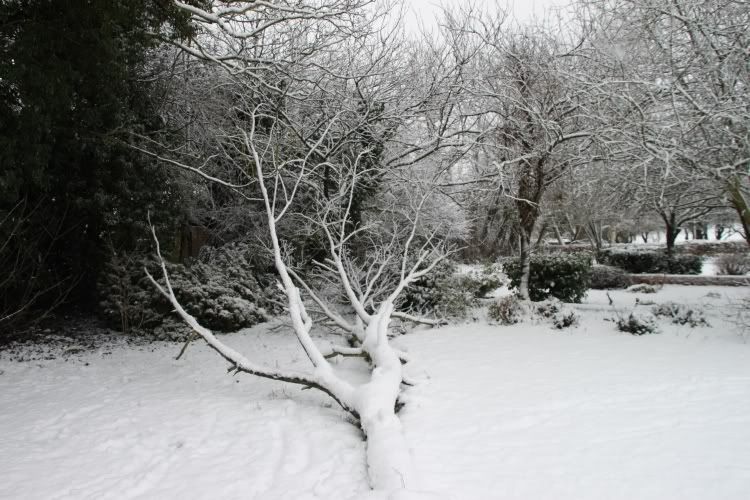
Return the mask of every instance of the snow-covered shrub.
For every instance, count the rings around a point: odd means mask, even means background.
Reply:
[[[466,274],[456,277],[461,287],[471,291],[475,298],[485,298],[491,292],[502,286],[504,283],[501,268],[496,265],[489,264],[482,267],[481,270],[473,270]]]
[[[489,307],[488,312],[489,318],[503,325],[512,325],[521,322],[524,316],[525,310],[520,300],[514,296],[505,296],[492,303]]]
[[[638,316],[632,313],[626,318],[619,317],[616,321],[617,329],[622,332],[629,333],[633,335],[640,335],[658,333],[658,330],[652,317],[646,317]]]
[[[747,274],[750,270],[750,259],[747,254],[723,254],[716,259],[716,265],[718,270],[718,274],[725,275],[739,276]]]
[[[562,302],[555,298],[551,298],[534,305],[534,312],[539,316],[551,322],[554,327],[558,329],[563,329],[578,324],[578,315],[573,311],[567,310]]]
[[[531,256],[529,284],[529,293],[532,301],[540,301],[550,297],[554,297],[564,302],[580,303],[589,287],[591,268],[591,257],[587,254],[549,254]],[[505,264],[504,269],[510,280],[510,288],[518,288],[521,280],[521,270],[520,259],[512,259]]]
[[[161,302],[158,293],[148,281],[142,268],[147,264],[155,265],[143,253],[131,254],[124,252],[113,252],[100,275],[97,288],[100,296],[100,312],[110,324],[126,334],[146,328],[151,328],[162,323],[165,313],[156,305]]]
[[[620,289],[628,287],[629,282],[628,277],[626,272],[618,267],[602,265],[594,265],[592,268],[590,278],[590,289]]]
[[[636,284],[627,288],[628,292],[636,293],[653,294],[657,292],[657,288],[655,286],[647,284]]]
[[[398,306],[404,309],[416,311],[427,311],[432,310],[436,307],[440,300],[441,294],[438,290],[442,284],[448,281],[455,271],[454,265],[448,261],[444,261],[436,266],[429,274],[420,278],[409,285],[402,294],[401,301]]]
[[[690,327],[703,326],[710,326],[702,311],[697,311],[686,306],[672,302],[667,302],[653,307],[651,311],[654,316],[663,317],[670,319],[672,323],[682,325],[689,325]]]
[[[688,274],[700,274],[702,267],[702,257],[695,255],[669,255],[664,251],[632,249],[603,249],[597,255],[597,261],[601,264],[617,267],[634,274],[645,273]]]
[[[216,331],[233,331],[265,321],[282,310],[283,301],[272,276],[256,271],[252,263],[254,251],[246,243],[234,243],[216,249],[210,248],[201,254],[200,258],[189,265],[167,263],[167,268],[174,291],[182,305],[205,326]],[[159,276],[161,272],[152,258],[142,255],[137,258],[113,259],[99,284],[101,313],[125,332],[133,331],[156,334],[157,338],[169,338],[167,332],[172,330],[172,322],[168,320],[171,307],[145,276],[144,265],[150,268],[154,276]]]
[[[579,321],[579,316],[573,311],[564,312],[559,313],[552,318],[552,322],[553,326],[557,329],[564,329],[572,326],[576,326]]]
[[[703,260],[701,256],[682,254],[680,255],[673,255],[667,259],[667,267],[665,271],[660,271],[670,274],[679,274],[696,275],[701,273]]]
[[[399,309],[411,311],[423,314],[432,314],[444,317],[462,318],[467,314],[470,308],[476,305],[476,283],[470,278],[455,273],[455,265],[448,261],[444,261],[433,269],[432,272],[410,284],[403,293],[400,301],[397,305]]]
[[[440,296],[438,302],[432,311],[436,315],[443,318],[462,318],[466,317],[470,309],[477,305],[476,298],[472,290],[460,287],[460,285],[452,286],[453,280],[449,280],[447,285],[439,291]]]
[[[554,298],[550,298],[538,303],[534,305],[534,312],[538,315],[545,319],[549,319],[553,317],[557,314],[561,312],[563,308],[562,302]]]

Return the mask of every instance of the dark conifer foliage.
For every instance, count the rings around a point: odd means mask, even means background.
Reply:
[[[169,172],[128,148],[126,138],[130,132],[153,132],[166,127],[156,111],[163,94],[158,79],[150,77],[156,69],[153,55],[167,39],[186,39],[194,35],[187,16],[167,0],[5,0],[0,3],[0,247],[0,265],[6,272],[0,282],[0,330],[36,307],[47,308],[65,297],[83,305],[93,303],[96,280],[107,246],[134,247],[142,239],[147,210],[152,212],[158,224],[171,225],[179,215],[179,195]],[[3,324],[2,317],[22,310]]]

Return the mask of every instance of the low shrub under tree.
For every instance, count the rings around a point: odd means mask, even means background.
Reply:
[[[590,256],[586,254],[550,254],[531,256],[529,284],[529,293],[532,301],[542,301],[549,297],[553,297],[565,302],[580,303],[590,286],[590,279],[592,266]],[[510,280],[510,289],[518,289],[521,278],[521,266],[519,258],[508,261],[503,267]]]

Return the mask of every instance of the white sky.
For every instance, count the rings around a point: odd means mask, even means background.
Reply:
[[[474,4],[479,8],[491,10],[496,9],[496,5],[506,6],[511,16],[521,23],[531,21],[535,17],[542,18],[554,14],[554,10],[570,4],[569,0],[474,0]],[[408,9],[406,24],[408,30],[417,31],[420,21],[429,29],[436,26],[436,17],[439,13],[441,5],[457,6],[467,2],[463,0],[404,0]]]

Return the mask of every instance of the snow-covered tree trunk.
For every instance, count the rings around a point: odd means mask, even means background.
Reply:
[[[368,438],[367,449],[368,472],[373,488],[394,491],[401,489],[422,489],[417,476],[412,456],[405,439],[400,421],[395,412],[396,405],[403,377],[401,359],[389,345],[388,333],[393,304],[385,301],[371,320],[365,331],[363,348],[370,356],[373,366],[372,378],[357,390],[356,400],[362,429]]]

